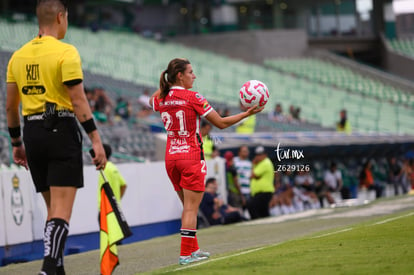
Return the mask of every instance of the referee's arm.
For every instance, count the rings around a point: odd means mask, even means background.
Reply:
[[[89,106],[84,90],[83,83],[81,82],[74,85],[66,84],[64,86],[71,100],[75,115],[81,124],[89,120],[93,119],[92,113]],[[96,129],[92,131],[88,131],[85,129],[92,143],[92,146],[95,153],[95,157],[93,159],[93,163],[96,165],[97,169],[104,169],[107,161],[99,133]]]
[[[19,113],[20,97],[17,84],[12,82],[7,83],[7,95],[6,104],[7,122],[9,130],[11,129],[15,129],[14,134],[12,132],[10,135],[13,148],[13,159],[16,164],[21,165],[28,169],[27,159],[26,156],[25,149],[22,145],[22,142],[20,130],[20,117]]]
[[[18,90],[17,84],[15,83],[7,83],[7,95],[6,106],[7,118],[8,128],[12,128],[20,126],[19,106],[20,102],[20,96]],[[20,137],[16,138],[12,138],[12,142],[15,142],[21,139]]]

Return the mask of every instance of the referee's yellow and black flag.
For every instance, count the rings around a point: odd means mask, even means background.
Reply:
[[[116,266],[119,264],[118,254],[117,250],[116,243],[131,235],[132,235],[128,225],[116,200],[112,190],[108,182],[105,182],[102,186],[100,192],[101,192],[100,215],[100,267],[102,275],[111,275]]]

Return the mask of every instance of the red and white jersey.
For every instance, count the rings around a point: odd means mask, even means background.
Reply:
[[[154,97],[153,102],[153,110],[160,112],[161,117],[168,135],[165,158],[167,160],[201,160],[203,153],[200,142],[202,142],[199,132],[200,124],[200,117],[204,117],[212,111],[213,109],[204,97],[199,93],[182,88],[182,87],[175,86],[170,89],[169,93],[165,98],[161,99]]]

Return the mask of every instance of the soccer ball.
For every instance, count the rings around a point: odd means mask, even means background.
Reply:
[[[239,92],[241,104],[245,107],[249,108],[257,104],[259,108],[263,106],[268,102],[269,96],[269,92],[267,87],[263,82],[256,80],[251,80],[244,83]]]

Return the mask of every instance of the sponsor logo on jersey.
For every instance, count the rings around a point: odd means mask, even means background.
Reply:
[[[45,93],[46,91],[45,87],[40,85],[37,85],[33,86],[24,86],[22,89],[22,93],[26,95],[40,95]]]
[[[173,106],[182,105],[186,105],[187,102],[184,100],[171,100],[169,101],[163,101],[159,103],[159,106]]]
[[[196,92],[195,96],[199,101],[203,101],[205,99],[201,94],[197,93]]]

